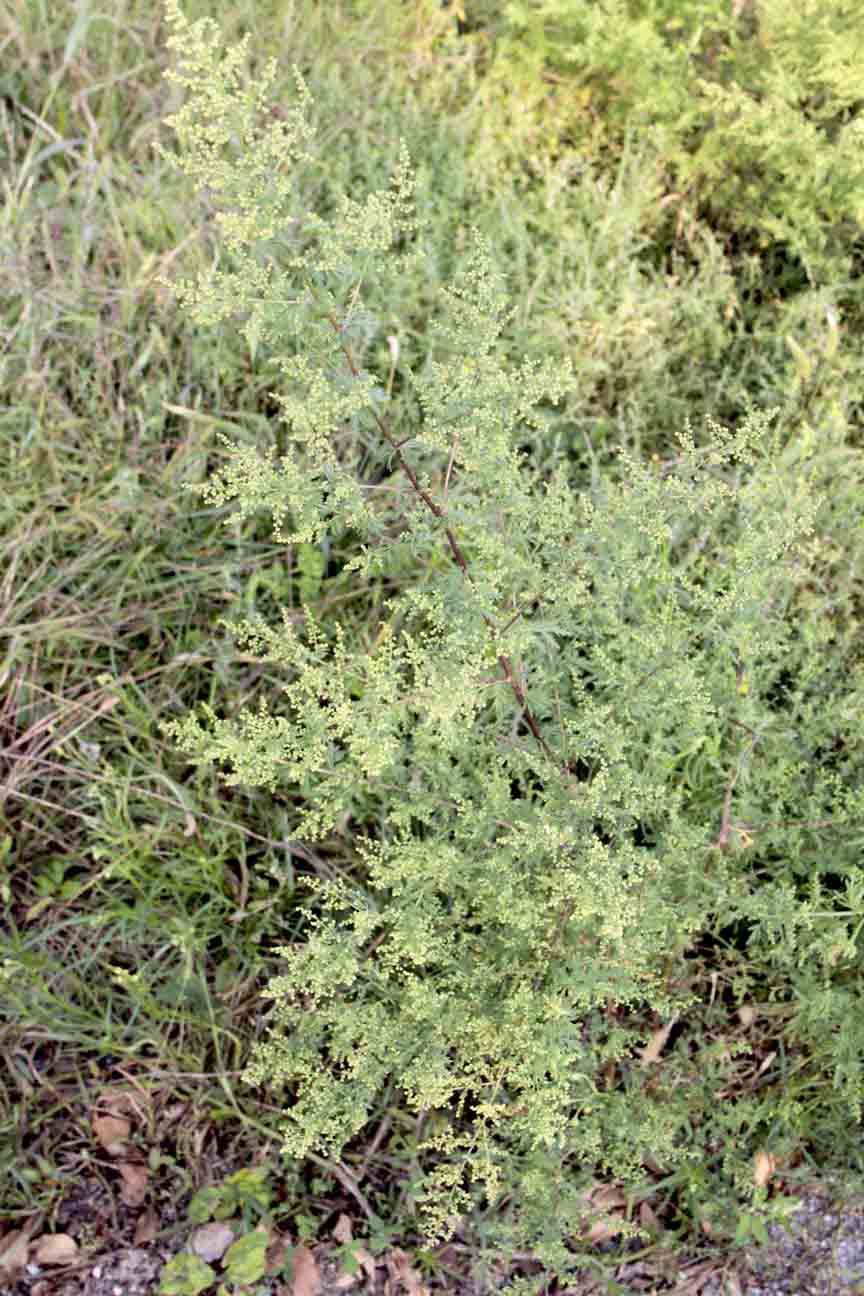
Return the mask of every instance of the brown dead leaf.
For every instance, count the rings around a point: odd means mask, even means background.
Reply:
[[[655,1235],[659,1235],[662,1232],[659,1220],[647,1201],[640,1202],[638,1210],[640,1225],[648,1232]]]
[[[102,1148],[111,1155],[118,1155],[118,1150],[122,1151],[124,1142],[129,1136],[131,1126],[129,1121],[124,1118],[113,1116],[94,1116],[92,1122],[93,1133]]]
[[[2,1285],[14,1283],[23,1272],[28,1260],[29,1238],[23,1230],[13,1230],[0,1239],[0,1281]]]
[[[621,1218],[610,1215],[612,1208],[626,1207],[626,1199],[623,1193],[613,1185],[596,1184],[581,1195],[586,1204],[586,1215],[580,1238],[593,1244],[609,1241],[621,1232]]]
[[[653,1035],[650,1042],[644,1049],[638,1050],[641,1061],[640,1065],[644,1067],[659,1060],[660,1055],[678,1018],[674,1017],[667,1025],[657,1030]]]
[[[68,1264],[75,1260],[78,1254],[78,1246],[74,1239],[67,1234],[56,1234],[44,1235],[37,1241],[34,1252],[34,1258],[39,1265],[63,1265]]]
[[[147,1166],[139,1163],[124,1162],[117,1165],[122,1181],[120,1196],[125,1205],[135,1207],[142,1205],[146,1194],[149,1181],[149,1170]]]
[[[148,1205],[139,1215],[136,1222],[134,1241],[136,1247],[152,1242],[155,1238],[158,1231],[159,1217],[152,1207]]]
[[[766,1149],[759,1149],[754,1158],[754,1181],[758,1187],[763,1187],[773,1178],[776,1171],[776,1160]]]
[[[421,1282],[418,1273],[410,1266],[408,1254],[401,1249],[395,1248],[387,1255],[387,1266],[392,1276],[406,1289],[410,1296],[429,1296],[428,1290]]]
[[[292,1255],[293,1263],[293,1280],[291,1286],[292,1296],[315,1296],[320,1280],[320,1275],[314,1255],[310,1249],[298,1243],[293,1249]]]
[[[138,1105],[139,1095],[130,1087],[112,1085],[101,1092],[96,1101],[96,1106],[106,1108],[112,1115],[116,1116],[126,1113],[134,1115],[139,1115]]]

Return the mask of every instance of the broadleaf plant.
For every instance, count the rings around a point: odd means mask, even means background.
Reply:
[[[369,870],[366,883],[309,879],[309,941],[280,949],[288,968],[265,991],[274,1002],[268,1041],[258,1046],[244,1081],[295,1092],[285,1122],[285,1156],[341,1155],[390,1084],[410,1109],[437,1118],[420,1151],[430,1164],[413,1196],[428,1240],[444,1240],[479,1202],[511,1204],[491,1234],[497,1248],[527,1248],[562,1280],[588,1263],[568,1247],[585,1223],[585,1191],[600,1165],[634,1192],[646,1185],[645,1157],[670,1169],[701,1157],[687,1142],[687,1092],[646,1088],[652,1062],[633,1059],[646,1037],[618,1014],[647,1004],[668,1027],[697,1002],[669,974],[713,915],[745,914],[769,932],[774,957],[800,966],[802,934],[813,918],[785,886],[752,887],[730,800],[740,821],[772,817],[764,799],[773,761],[790,788],[798,774],[788,752],[790,726],[766,705],[767,685],[796,653],[787,602],[818,508],[806,472],[772,472],[779,448],[767,415],[751,414],[734,435],[709,421],[712,441],[698,448],[688,425],[674,467],[662,472],[621,452],[620,473],[578,489],[562,463],[547,483],[531,477],[515,448],[540,399],[561,400],[577,381],[570,365],[504,367],[495,349],[504,324],[505,291],[478,232],[429,329],[430,359],[422,373],[403,372],[423,411],[417,427],[391,427],[382,377],[359,364],[363,284],[371,274],[393,283],[425,254],[410,213],[414,179],[403,144],[392,193],[345,200],[333,225],[301,208],[292,167],[315,160],[299,146],[310,132],[299,109],[262,121],[276,60],[250,88],[239,72],[249,37],[220,62],[213,22],[187,23],[175,0],[165,0],[189,98],[170,121],[183,151],[172,162],[224,209],[217,216],[233,266],[173,286],[195,321],[211,326],[239,314],[252,349],[301,338],[304,354],[276,357],[287,391],[274,392],[298,449],[275,461],[226,440],[231,462],[195,490],[217,506],[237,499],[243,517],[270,509],[277,541],[308,547],[352,527],[362,542],[348,569],[370,580],[411,559],[417,579],[389,600],[371,649],[361,650],[305,602],[305,635],[285,612],[278,629],[257,618],[225,623],[245,649],[285,668],[289,713],[274,716],[266,705],[229,723],[208,707],[163,726],[194,763],[228,762],[227,783],[302,794],[295,836],[319,841],[370,799],[379,809],[379,832],[354,843]],[[400,484],[387,509],[333,451],[333,432],[350,424]],[[751,1158],[731,1137],[725,1170],[742,1192],[752,1188]],[[710,814],[681,767],[698,759],[716,778]],[[808,957],[837,944],[837,924],[812,936]],[[615,1062],[627,1075],[626,1092],[600,1082]],[[772,836],[795,855],[794,829]]]

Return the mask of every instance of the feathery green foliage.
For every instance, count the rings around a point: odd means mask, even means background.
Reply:
[[[860,69],[864,48],[864,31],[857,12],[840,3],[761,0],[757,15],[750,4],[730,5],[709,0],[694,4],[656,0],[636,6],[621,0],[598,6],[589,0],[513,0],[507,6],[491,72],[490,134],[507,154],[523,146],[531,131],[512,109],[524,92],[541,104],[543,152],[559,147],[562,136],[599,151],[627,126],[638,125],[643,138],[656,138],[668,180],[669,199],[694,209],[701,203],[718,213],[735,210],[737,227],[757,231],[761,246],[782,241],[800,258],[812,283],[849,276],[851,264],[843,244],[850,227],[860,227],[864,203]],[[546,86],[565,79],[568,90],[550,104]],[[518,129],[507,128],[515,116]]]
[[[314,932],[303,946],[283,949],[289,970],[271,982],[272,1034],[245,1073],[248,1084],[297,1087],[285,1126],[285,1154],[338,1153],[365,1125],[377,1096],[392,1082],[412,1108],[438,1119],[421,1150],[436,1164],[411,1187],[429,1237],[444,1236],[474,1203],[515,1194],[515,1214],[495,1235],[499,1247],[527,1247],[562,1279],[584,1264],[565,1245],[579,1230],[592,1169],[600,1163],[638,1192],[646,1157],[677,1167],[699,1157],[686,1143],[695,1101],[691,1091],[650,1092],[650,1049],[632,1060],[643,1035],[619,1023],[618,1011],[648,1002],[667,1031],[695,1000],[670,984],[669,971],[716,915],[747,915],[813,1006],[821,986],[818,1044],[835,1050],[837,1082],[856,1111],[862,1031],[847,1019],[852,988],[827,987],[825,969],[857,955],[839,920],[813,931],[819,897],[799,903],[788,884],[752,886],[744,826],[795,800],[797,821],[822,816],[830,794],[835,825],[861,813],[861,798],[829,779],[808,788],[798,713],[778,715],[767,695],[784,665],[804,659],[787,611],[795,565],[809,560],[816,504],[803,453],[796,473],[772,471],[781,447],[755,413],[734,435],[711,423],[712,441],[698,448],[688,427],[673,471],[661,473],[624,454],[622,480],[575,493],[562,466],[542,489],[520,463],[515,436],[544,395],[559,400],[574,384],[572,368],[528,363],[511,373],[494,354],[506,298],[478,233],[432,327],[441,359],[404,376],[423,411],[417,426],[391,428],[383,377],[355,365],[356,340],[369,324],[361,303],[366,278],[393,283],[424,254],[410,217],[411,169],[404,147],[391,194],[344,200],[335,225],[293,208],[291,165],[314,159],[297,146],[309,134],[299,109],[261,127],[273,65],[247,90],[239,73],[247,41],[219,62],[212,22],[187,23],[174,0],[165,0],[190,99],[171,120],[183,150],[179,165],[228,209],[217,216],[233,266],[175,286],[196,321],[212,325],[240,313],[252,348],[302,336],[306,356],[278,362],[291,392],[273,393],[303,453],[268,461],[235,446],[228,469],[193,489],[216,505],[237,498],[244,517],[266,507],[284,544],[314,544],[335,529],[353,528],[362,543],[348,568],[370,578],[412,558],[425,579],[390,598],[371,651],[346,654],[340,624],[324,625],[307,603],[305,642],[287,616],[278,630],[257,619],[228,623],[241,645],[286,669],[290,718],[259,711],[225,723],[210,709],[163,726],[194,762],[233,765],[228,782],[301,794],[297,835],[320,840],[364,796],[380,805],[382,837],[356,843],[369,872],[366,884],[312,880]],[[332,450],[332,434],[348,424],[402,482],[387,511]],[[742,1193],[753,1191],[750,1154],[736,1146],[735,1132],[774,1118],[770,1096],[715,1116],[730,1139],[724,1169]],[[694,761],[718,781],[715,815],[692,792]],[[801,828],[777,826],[771,844],[793,862],[801,856]],[[616,1062],[627,1072],[627,1093],[601,1087],[600,1069]],[[850,870],[850,918],[860,913],[864,874]],[[721,1089],[729,1059],[713,1058],[707,1089]],[[295,257],[299,227],[316,245]],[[791,1105],[782,1117],[792,1138],[798,1115]]]

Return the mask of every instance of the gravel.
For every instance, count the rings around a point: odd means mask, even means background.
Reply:
[[[790,1230],[774,1222],[766,1227],[771,1243],[748,1254],[747,1264],[751,1273],[740,1287],[742,1296],[864,1296],[864,1204],[850,1205],[837,1204],[832,1193],[813,1193],[801,1197],[802,1207],[790,1217]],[[699,1296],[725,1296],[722,1285],[708,1283]]]
[[[731,1296],[864,1296],[864,1199],[847,1196],[832,1177],[823,1182],[787,1192],[799,1198],[802,1206],[790,1216],[788,1230],[778,1222],[767,1225],[768,1244],[753,1244],[730,1255],[727,1263],[688,1262],[682,1255],[679,1282],[649,1281],[646,1266],[623,1265],[614,1275],[616,1296]],[[577,1289],[570,1289],[572,1296],[583,1296]],[[602,1284],[591,1291],[603,1292]],[[620,1286],[630,1280],[633,1286]]]

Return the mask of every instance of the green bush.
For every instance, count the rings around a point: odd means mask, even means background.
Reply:
[[[484,81],[476,147],[477,162],[493,181],[504,164],[517,175],[525,161],[535,171],[567,141],[582,157],[619,152],[626,129],[636,130],[642,143],[653,141],[667,180],[667,200],[647,232],[655,235],[663,224],[705,210],[734,229],[753,231],[763,248],[778,240],[802,261],[811,283],[850,277],[849,236],[860,233],[864,210],[864,162],[859,69],[864,51],[864,30],[856,10],[838,0],[813,0],[793,6],[782,0],[734,3],[731,18],[727,0],[604,0],[507,0],[491,30],[490,73]]]
[[[226,209],[217,215],[231,264],[175,289],[202,325],[241,313],[250,346],[271,347],[290,333],[303,338],[306,356],[277,362],[295,394],[274,393],[301,451],[267,461],[237,446],[221,476],[190,488],[217,504],[238,498],[243,515],[271,509],[277,541],[303,546],[350,527],[361,542],[348,569],[372,577],[398,568],[403,589],[389,600],[372,649],[363,651],[315,614],[316,575],[307,569],[306,636],[253,619],[228,624],[245,648],[285,667],[291,716],[260,710],[226,723],[209,707],[163,726],[195,763],[230,763],[229,784],[285,790],[302,799],[294,834],[316,841],[359,806],[377,805],[380,832],[356,842],[369,873],[366,882],[310,880],[309,941],[283,950],[288,971],[270,983],[271,1036],[244,1073],[249,1085],[293,1086],[283,1152],[298,1159],[315,1150],[335,1156],[364,1129],[377,1098],[392,1083],[411,1109],[433,1115],[433,1132],[418,1151],[428,1166],[410,1188],[430,1241],[445,1236],[479,1202],[513,1201],[489,1234],[497,1251],[530,1249],[562,1280],[589,1262],[567,1248],[585,1223],[585,1191],[600,1163],[636,1193],[646,1185],[645,1161],[678,1167],[703,1159],[696,1137],[725,1147],[722,1173],[738,1194],[767,1210],[752,1164],[767,1124],[779,1148],[795,1145],[801,1106],[769,1092],[725,1107],[715,1101],[731,1071],[734,1049],[699,1058],[699,1076],[657,1093],[651,1083],[652,1045],[618,1013],[649,1003],[666,1034],[697,1000],[670,977],[702,931],[741,919],[752,923],[751,955],[794,986],[802,1031],[829,1060],[844,1102],[860,1118],[862,1019],[854,977],[864,877],[840,831],[832,839],[832,867],[847,872],[847,910],[829,911],[806,850],[808,825],[843,827],[862,814],[864,791],[816,763],[816,750],[842,733],[854,750],[861,676],[832,677],[822,658],[826,640],[844,629],[806,622],[795,591],[816,558],[815,436],[785,468],[767,416],[752,414],[734,435],[712,423],[707,446],[682,433],[678,461],[660,470],[623,454],[620,478],[577,493],[561,468],[542,486],[525,471],[514,446],[537,401],[573,389],[571,367],[527,362],[511,373],[495,354],[505,299],[478,233],[432,327],[438,359],[405,377],[424,414],[418,427],[390,427],[386,378],[355,365],[356,342],[368,325],[360,293],[369,274],[392,286],[425,255],[410,216],[412,172],[403,147],[393,193],[345,200],[335,225],[294,207],[291,165],[306,160],[302,106],[260,126],[274,64],[249,88],[239,75],[246,42],[219,62],[212,22],[187,23],[174,0],[165,0],[190,99],[171,120],[184,150],[178,165]],[[338,459],[328,438],[345,425],[365,437],[404,488],[379,503],[376,492]],[[778,859],[775,879],[756,878],[752,842]],[[624,1091],[600,1081],[618,1063]],[[810,896],[797,893],[795,876],[807,876]],[[293,257],[301,231],[312,246]]]

